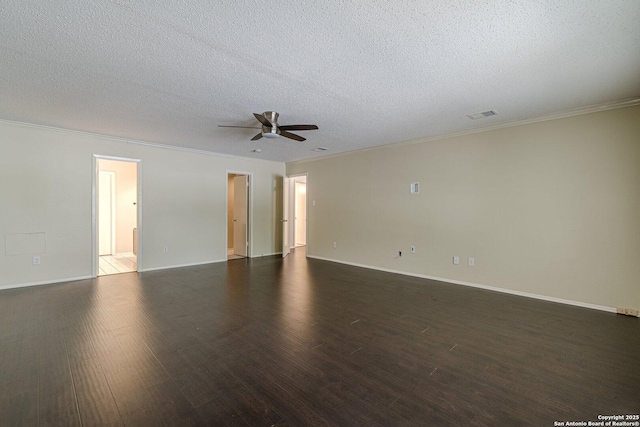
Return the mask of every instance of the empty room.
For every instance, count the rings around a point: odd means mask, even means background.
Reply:
[[[508,426],[640,426],[640,25],[640,2],[634,0],[446,1],[191,2],[102,0],[8,0],[0,10],[0,426]]]

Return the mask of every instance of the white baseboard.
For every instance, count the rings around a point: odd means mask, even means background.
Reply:
[[[79,277],[75,277],[52,280],[4,285],[0,285],[0,290],[26,287],[60,283],[67,282],[91,279],[95,278],[91,276],[81,276]],[[216,263],[227,262],[227,259],[220,259],[218,260],[213,260],[202,262],[168,266],[147,268],[138,270],[137,272],[149,272],[170,269],[203,265]],[[252,257],[255,258],[266,256],[281,255],[282,252],[276,253],[266,254]]]
[[[542,295],[473,283],[440,277],[419,274],[384,268],[363,264],[355,263],[317,256],[307,255],[310,258],[363,268],[408,276],[433,280],[477,288],[531,298],[570,305],[613,313],[617,312],[616,308]],[[92,279],[94,277],[88,276],[81,276],[62,279],[6,285],[1,285],[0,290],[10,289],[75,281]],[[222,259],[196,263],[150,268],[138,271],[141,272],[146,272],[177,268],[196,266],[223,262],[227,262],[227,259]],[[263,254],[251,258],[258,258],[264,256],[282,255],[282,251],[270,254]]]
[[[78,277],[74,277],[61,279],[25,283],[4,285],[0,286],[0,290],[19,288],[33,286],[45,285],[52,284],[75,281],[92,279],[92,276],[82,276]]]
[[[316,256],[306,255],[310,258],[343,264],[358,267],[415,277],[433,280],[460,285],[504,293],[547,301],[559,303],[608,312],[616,313],[617,308],[558,298],[537,294],[507,289],[468,282],[445,278],[426,275],[378,267],[369,265],[354,263],[333,259]]]
[[[147,272],[163,270],[170,269],[186,267],[198,266],[203,265],[224,262],[228,259],[221,259],[219,260],[212,260],[203,262],[183,264],[179,265],[175,265],[159,267],[146,268],[138,271],[139,272]]]
[[[282,255],[282,252],[277,252],[273,253],[263,254],[251,256],[250,258],[258,258],[270,256]]]

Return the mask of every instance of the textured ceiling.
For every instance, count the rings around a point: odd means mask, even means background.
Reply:
[[[0,118],[248,157],[287,161],[471,130],[480,127],[517,121],[640,96],[640,1],[634,0],[516,0],[510,1],[378,0],[254,1],[154,0],[2,0],[0,18]],[[250,129],[224,129],[217,125],[256,125],[252,112],[279,111],[281,124],[316,123],[318,131],[298,132],[309,139],[299,143],[285,138],[248,141],[258,131]],[[499,115],[473,122],[465,115],[492,109]],[[330,149],[322,154],[310,150],[321,146]]]

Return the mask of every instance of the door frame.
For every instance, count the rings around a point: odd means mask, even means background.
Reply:
[[[111,197],[110,204],[111,210],[110,239],[110,254],[114,255],[116,247],[116,209],[115,172],[111,171],[102,171],[98,170],[98,176],[101,173],[108,175],[111,182]],[[99,225],[100,227],[99,215],[97,215],[96,218],[98,222],[97,224],[98,230],[98,239],[96,243],[99,248],[99,236],[100,238]],[[100,185],[99,184],[100,179],[98,177],[97,188],[99,189]],[[100,256],[100,251],[98,247],[98,256]],[[97,198],[99,196],[98,191],[96,194]],[[96,205],[97,209],[99,207]]]
[[[91,222],[91,252],[92,256],[91,269],[91,277],[96,278],[97,274],[99,258],[97,245],[98,241],[97,202],[97,184],[99,171],[98,170],[98,159],[132,162],[137,163],[137,199],[136,203],[137,211],[137,246],[136,250],[137,254],[137,272],[143,271],[143,252],[141,243],[142,241],[142,202],[143,198],[142,189],[142,163],[141,159],[128,158],[103,155],[93,154],[92,159],[92,199]]]
[[[225,179],[225,228],[224,251],[224,259],[228,260],[227,250],[228,234],[228,225],[229,191],[228,179],[230,174],[235,175],[243,175],[248,177],[249,186],[247,192],[248,209],[247,216],[247,238],[249,243],[247,247],[247,258],[251,258],[253,253],[253,192],[254,180],[253,173],[244,171],[232,170],[227,169],[224,177]]]
[[[305,256],[308,256],[309,240],[309,206],[309,179],[308,172],[298,173],[284,176],[291,179],[291,186],[294,191],[289,193],[293,193],[293,197],[290,196],[291,200],[289,205],[293,207],[293,214],[295,217],[295,186],[296,178],[305,177],[306,189],[306,212],[305,231],[306,237],[305,252]],[[290,244],[290,248],[295,248],[295,225],[292,227],[294,232],[290,233]],[[283,200],[283,211],[284,209],[284,198]],[[293,240],[293,247],[291,244]],[[290,216],[292,214],[290,211]],[[284,217],[284,211],[283,214]]]
[[[294,187],[295,181],[284,175],[282,189],[283,190],[282,197],[282,257],[284,258],[290,254],[292,246],[291,243],[294,240],[293,235],[293,221],[290,221],[292,214],[292,210],[294,210],[294,198],[292,188]]]

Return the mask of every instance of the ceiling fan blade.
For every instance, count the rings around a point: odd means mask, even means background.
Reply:
[[[248,126],[241,126],[223,125],[218,125],[218,127],[231,128],[241,128],[258,129],[262,129],[259,127],[252,126],[254,127]]]
[[[253,113],[256,119],[261,122],[264,126],[268,127],[272,127],[272,126],[271,122],[262,115],[255,113]]]
[[[303,130],[317,130],[319,126],[315,125],[306,125],[300,124],[298,125],[289,125],[279,126],[280,129],[285,131],[290,130],[294,130],[298,131]]]
[[[298,141],[304,141],[307,139],[298,135],[282,130],[282,128],[280,128],[281,132],[281,136],[285,137]]]
[[[263,136],[261,131],[260,133],[259,133],[252,138],[251,141],[255,141],[261,139]]]

